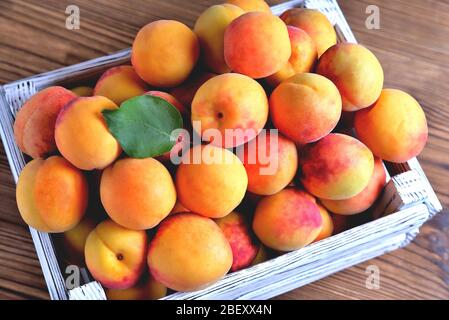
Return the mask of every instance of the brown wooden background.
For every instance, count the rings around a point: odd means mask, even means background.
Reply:
[[[139,28],[152,20],[163,18],[177,19],[191,26],[200,12],[210,5],[222,1],[204,0],[132,0],[128,1],[112,0],[26,0],[0,0],[0,83],[4,83],[113,52],[130,46],[133,38]],[[419,158],[444,207],[449,206],[449,1],[419,0],[361,0],[340,0],[340,5],[358,40],[372,50],[377,55],[385,70],[386,86],[402,88],[415,96],[424,108],[428,119],[430,136],[426,149]],[[351,268],[322,280],[280,296],[279,299],[449,299],[449,214],[447,210],[425,225],[416,240],[407,247]],[[19,216],[15,201],[15,188],[3,148],[0,146],[0,299],[22,299],[27,298],[48,299],[48,294],[28,229]],[[73,31],[65,29],[65,7],[70,4],[77,4],[81,10],[81,29]],[[371,3],[380,7],[381,30],[369,30],[365,28],[366,8]],[[370,290],[365,287],[366,266],[376,264],[381,270],[380,290]],[[268,1],[272,4],[283,1]]]

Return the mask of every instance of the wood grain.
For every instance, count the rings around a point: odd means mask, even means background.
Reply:
[[[44,2],[36,0],[5,0],[0,2],[0,83],[4,83],[113,52],[130,46],[134,35],[140,27],[153,20],[164,18],[179,20],[191,26],[200,12],[210,5],[222,1],[146,0],[121,1],[117,0],[48,0]],[[359,42],[367,46],[377,55],[385,70],[386,86],[404,89],[416,97],[426,111],[430,132],[429,143],[419,159],[444,207],[449,205],[449,85],[447,74],[449,66],[449,1],[413,0],[382,1],[378,0],[357,1],[338,1]],[[405,248],[369,261],[278,297],[278,299],[449,299],[449,211],[445,211],[424,226],[421,233],[414,242]],[[15,203],[15,188],[4,151],[1,146],[0,158],[0,299],[47,299],[48,295],[45,284],[27,227],[20,218]],[[65,7],[70,4],[77,4],[81,10],[81,29],[72,31],[65,28]],[[380,8],[381,30],[369,30],[365,27],[366,7],[372,3]],[[370,290],[365,287],[367,275],[365,271],[368,265],[377,265],[381,272],[380,290]],[[283,1],[268,1],[272,4]]]

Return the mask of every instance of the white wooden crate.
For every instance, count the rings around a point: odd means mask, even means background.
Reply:
[[[442,209],[440,204],[417,159],[415,158],[405,163],[399,164],[386,164],[390,178],[381,198],[373,209],[377,219],[339,234],[257,265],[228,275],[221,280],[205,289],[194,292],[172,294],[163,299],[267,299],[320,279],[343,269],[406,245],[418,234],[421,225]],[[112,66],[130,62],[130,48],[116,53],[10,83],[0,87],[0,133],[15,182],[26,162],[15,142],[13,131],[14,115],[28,98],[38,91],[53,85],[63,85],[67,83],[95,77]],[[32,236],[51,299],[106,299],[103,288],[98,282],[93,281],[69,291],[66,289],[63,273],[59,266],[51,235],[29,228]],[[318,9],[326,15],[335,27],[339,41],[357,42],[335,0],[293,0],[272,7],[272,11],[278,15],[288,9],[295,7],[304,7]]]

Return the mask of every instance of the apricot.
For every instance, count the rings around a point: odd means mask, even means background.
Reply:
[[[147,85],[137,74],[132,66],[124,65],[110,68],[104,72],[97,82],[92,95],[103,96],[108,98],[118,105],[129,99],[143,94],[147,89]]]
[[[428,131],[426,119],[424,112],[418,102],[410,95],[400,90],[392,89],[383,89],[379,98],[371,107],[358,111],[355,116],[354,125],[357,135],[373,152],[377,156],[387,161],[398,163],[403,163],[418,155],[423,149],[426,143],[428,135]]]
[[[73,228],[79,223],[84,216],[88,200],[88,187],[86,179],[81,171],[76,168],[63,158],[58,156],[53,156],[45,160],[41,159],[34,159],[25,166],[19,177],[16,190],[16,198],[19,211],[24,221],[30,226],[42,232],[64,232]]]
[[[271,13],[271,10],[268,4],[263,0],[226,0],[226,3],[238,6],[246,12],[264,12]]]
[[[348,135],[334,133],[328,135],[317,142],[303,147],[300,154],[300,179],[304,187],[313,195],[319,198],[324,199],[340,200],[351,198],[363,190],[368,184],[372,175],[374,167],[374,158],[372,153],[362,142]]]
[[[316,72],[328,78],[336,85],[340,92],[342,98],[343,108],[344,111],[356,111],[360,109],[368,107],[378,99],[382,89],[384,78],[383,70],[378,60],[372,52],[366,48],[360,45],[351,43],[340,43],[328,49],[321,57],[316,68]]]
[[[113,162],[121,154],[121,148],[118,142],[109,131],[105,121],[101,112],[106,109],[113,110],[118,108],[115,103],[105,97],[98,96],[92,97],[80,97],[67,104],[61,111],[58,116],[55,127],[55,138],[58,149],[63,156],[75,166],[84,170],[103,169]]]
[[[227,148],[238,146],[251,140],[257,136],[266,123],[268,116],[268,100],[265,92],[261,85],[256,81],[244,75],[233,73],[229,73],[214,77],[205,82],[198,90],[193,100],[192,104],[191,117],[194,129],[202,137],[203,141],[207,141],[211,142],[215,145]],[[200,128],[194,123],[199,122]]]
[[[306,191],[304,190],[298,190],[298,193],[301,193],[302,195],[310,200],[316,204],[317,204],[322,220],[322,227],[320,232],[316,239],[312,242],[316,242],[325,238],[329,237],[333,234],[334,228],[334,227],[331,214],[327,211],[327,209],[317,202],[317,199],[312,195]]]
[[[197,145],[187,151],[184,155],[176,173],[176,185],[179,201],[187,208],[191,211],[207,217],[218,218],[225,216],[234,210],[240,203],[244,197],[248,182],[247,174],[243,165],[237,156],[228,150],[210,145]]]
[[[164,297],[167,293],[167,289],[164,285],[157,281],[150,275],[146,275],[135,286],[127,289],[106,289],[106,295],[109,300],[156,300]]]
[[[183,212],[189,212],[189,211],[179,200],[177,201],[176,201],[175,205],[172,210],[171,209],[170,215]]]
[[[245,12],[240,7],[230,4],[221,4],[219,5],[214,5],[205,10],[198,18],[193,29],[199,40],[202,53],[202,58],[207,68],[214,72],[219,74],[229,72],[231,71],[227,65],[224,58],[224,35],[226,27],[236,18]]]
[[[318,56],[320,56],[330,47],[337,43],[337,38],[335,30],[330,22],[324,14],[317,10],[301,8],[294,8],[286,11],[279,17],[288,25],[303,29],[313,40],[316,46]]]
[[[269,195],[277,193],[286,187],[293,179],[297,171],[298,165],[298,155],[296,147],[294,143],[281,135],[269,133],[263,133],[243,147],[243,151],[241,158],[248,177],[248,191],[261,195]]]
[[[334,227],[332,218],[328,211],[322,205],[318,204],[317,203],[322,220],[322,227],[320,232],[313,242],[316,242],[332,236]]]
[[[60,110],[69,102],[77,97],[74,93],[62,87],[54,86],[42,90],[34,95],[28,100],[25,103],[16,115],[14,126],[14,133],[16,142],[20,150],[33,158],[43,157],[56,151],[56,145],[54,135],[55,123]]]
[[[198,89],[208,80],[217,75],[209,72],[195,72],[189,76],[189,77],[185,82],[178,86],[173,88],[168,92],[173,96],[181,103],[190,110],[191,105],[194,97]]]
[[[225,32],[224,41],[224,54],[225,60],[230,69],[234,71],[248,76],[252,78],[262,78],[267,77],[277,72],[288,63],[291,53],[291,49],[290,40],[287,28],[280,18],[269,13],[265,12],[250,12],[242,15],[230,23]]]
[[[386,173],[381,159],[375,157],[374,164],[374,168],[373,173],[367,186],[359,193],[352,198],[341,200],[330,200],[322,199],[321,202],[324,206],[332,212],[338,214],[350,215],[360,213],[371,207],[377,199],[382,191],[386,183]]]
[[[63,241],[65,248],[70,256],[70,258],[74,258],[76,260],[81,257],[82,257],[84,261],[84,250],[86,241],[89,234],[94,229],[96,225],[95,221],[91,218],[85,215],[83,219],[73,228],[63,233]]]
[[[255,258],[259,250],[260,243],[252,232],[250,224],[241,213],[233,212],[226,216],[215,221],[223,232],[231,247],[232,251],[233,260],[231,268],[231,271],[237,271],[245,268],[251,265]]]
[[[299,73],[307,73],[311,71],[317,59],[317,51],[314,43],[311,37],[306,32],[299,28],[291,26],[287,26],[289,36],[291,44],[291,55],[288,62],[277,72],[266,79],[271,86],[275,87],[285,80]]]
[[[70,91],[71,91],[76,95],[80,97],[85,97],[94,95],[93,94],[93,88],[86,86],[81,86],[70,89]]]
[[[233,261],[232,250],[226,238],[221,230],[213,220],[193,213],[180,213],[169,217],[161,223],[149,247],[147,260],[151,274],[155,279],[171,289],[178,291],[194,291],[205,287],[223,277],[230,269]]]
[[[174,184],[169,171],[158,161],[152,158],[139,159],[127,158],[119,160],[104,170],[101,180],[100,189],[101,201],[106,211],[113,221],[127,228],[135,230],[143,230],[151,228],[155,226],[170,213],[174,206],[176,201],[176,192]]]
[[[302,189],[298,189],[297,192],[302,194],[302,195],[310,200],[315,203],[317,203],[317,200],[313,195],[306,191]]]
[[[158,20],[150,23],[140,29],[135,38],[132,47],[132,64],[140,78],[141,78],[151,85],[158,87],[174,87],[184,82],[192,71],[199,57],[199,43],[197,37],[194,32],[185,25],[177,21],[171,20]]]
[[[185,118],[188,116],[188,112],[184,105],[180,102],[172,95],[168,93],[162,91],[152,90],[145,93],[148,95],[159,97],[163,99],[174,106],[180,113],[183,118]]]
[[[302,73],[294,76],[281,83],[273,92],[270,97],[270,111],[273,124],[283,134],[297,143],[304,144],[316,141],[330,133],[336,126],[340,118],[342,109],[341,98],[338,89],[331,81],[320,75],[309,73]]]
[[[322,219],[317,204],[303,193],[293,188],[287,188],[273,195],[267,196],[262,199],[257,206],[254,217],[253,224],[253,229],[257,236],[263,244],[273,249],[281,251],[292,251],[303,247],[313,242],[320,232],[322,228]]]
[[[145,261],[147,250],[147,234],[143,231],[130,230],[121,226],[110,220],[105,220],[97,226],[89,235],[86,241],[85,250],[85,259],[87,267],[94,279],[98,281],[105,287],[111,289],[127,289],[135,285],[143,273],[145,266]]]

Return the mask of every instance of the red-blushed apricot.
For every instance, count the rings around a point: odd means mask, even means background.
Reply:
[[[386,183],[386,173],[381,159],[375,157],[374,166],[374,171],[367,186],[359,193],[352,198],[341,200],[330,200],[322,199],[321,202],[324,206],[332,212],[338,214],[350,215],[360,213],[371,207],[380,195]]]
[[[126,289],[106,289],[106,295],[109,300],[156,300],[165,297],[167,293],[167,289],[164,285],[157,281],[150,275],[144,275],[142,279],[134,286],[130,288]]]
[[[139,77],[151,85],[158,87],[174,87],[184,82],[192,71],[199,57],[199,42],[194,32],[185,25],[177,21],[171,20],[160,20],[149,23],[138,31],[133,43],[131,60],[133,66]]]
[[[287,188],[276,194],[264,197],[258,204],[255,213],[253,223],[253,230],[264,245],[273,249],[281,251],[290,251],[299,249],[313,242],[320,232],[322,228],[322,219],[317,204],[303,193],[293,188]]]
[[[174,206],[176,201],[176,192],[174,184],[169,171],[158,161],[152,158],[138,159],[127,158],[119,160],[104,170],[102,175],[100,189],[101,201],[106,211],[113,221],[127,228],[135,230],[143,230],[151,228],[155,226],[170,213]]]
[[[137,74],[132,66],[123,65],[119,66],[113,67],[105,71],[99,79],[96,84],[93,95],[106,97],[113,101],[115,104],[119,105],[123,102],[129,99],[143,94],[147,89],[147,85]]]
[[[351,198],[363,190],[368,184],[372,175],[374,167],[374,158],[372,153],[362,142],[348,135],[334,133],[328,135],[322,139],[315,143],[304,146],[300,152],[300,179],[304,187],[313,195],[322,199],[326,199],[339,200]]]
[[[14,125],[14,133],[16,142],[21,151],[27,154],[33,158],[43,157],[56,151],[56,145],[54,135],[55,123],[60,110],[68,103],[77,97],[74,93],[62,87],[54,86],[42,90],[34,95],[28,100],[24,104],[17,114]]]
[[[251,229],[251,225],[241,213],[233,212],[226,216],[215,221],[216,222],[224,234],[230,245],[232,250],[233,262],[231,267],[231,271],[237,271],[245,268],[251,265],[255,258],[258,252],[260,244]]]
[[[274,125],[284,135],[299,144],[304,144],[316,141],[325,136],[333,130],[337,124],[341,116],[342,106],[341,98],[338,89],[331,81],[320,75],[309,73],[302,73],[294,76],[281,83],[272,93],[269,100],[271,117]]]
[[[145,93],[148,95],[159,97],[163,99],[173,105],[180,113],[183,118],[187,118],[188,112],[184,105],[180,102],[172,95],[168,93],[161,91],[152,90]]]
[[[194,291],[205,287],[221,278],[230,270],[233,259],[231,248],[226,238],[221,230],[213,220],[193,213],[180,213],[169,217],[162,222],[150,244],[147,259],[150,271],[154,278],[169,288],[178,291]]]
[[[262,86],[256,81],[244,75],[233,73],[229,73],[216,76],[205,82],[198,90],[192,102],[191,117],[194,129],[198,134],[202,136],[203,141],[209,141],[215,145],[227,148],[235,147],[254,139],[265,125],[268,117],[268,100],[265,92]],[[200,127],[199,129],[195,122],[199,123]]]
[[[242,15],[230,23],[225,32],[224,41],[224,54],[225,60],[230,69],[234,71],[248,76],[252,78],[262,78],[267,77],[277,72],[288,63],[291,53],[291,47],[289,35],[286,25],[278,17],[266,12],[250,12]]]
[[[428,129],[425,114],[418,102],[410,95],[400,90],[392,89],[383,89],[379,98],[371,107],[358,111],[355,116],[354,125],[357,135],[372,151],[375,155],[387,161],[398,163],[403,163],[418,155],[423,149],[426,143],[428,135]]]
[[[197,71],[198,72],[193,72],[185,82],[178,86],[173,88],[168,92],[172,95],[189,110],[191,106],[193,99],[198,89],[208,80],[217,75],[213,73]]]
[[[92,96],[93,94],[93,88],[86,86],[78,86],[80,87],[76,87],[69,90],[73,92],[73,93],[79,97],[83,97]]]
[[[320,58],[315,72],[328,78],[336,85],[340,92],[342,99],[344,111],[356,111],[368,107],[378,99],[381,92],[384,80],[384,76],[382,67],[378,60],[372,52],[366,48],[360,45],[351,43],[339,43],[326,51]]]
[[[197,145],[188,150],[184,155],[176,173],[176,185],[178,196],[178,200],[187,208],[191,211],[212,218],[220,218],[232,212],[240,203],[244,197],[247,188],[248,180],[245,169],[238,157],[228,150],[210,145]]]
[[[322,205],[318,204],[317,203],[322,220],[322,227],[320,232],[313,242],[316,242],[332,236],[334,229],[332,218],[328,211]]]
[[[248,176],[248,191],[261,195],[269,195],[277,193],[286,187],[293,179],[296,174],[298,166],[298,153],[294,143],[281,135],[266,132],[261,134],[247,144],[243,146],[243,151],[240,156]]]
[[[289,36],[291,44],[291,55],[287,64],[274,74],[265,79],[271,86],[275,87],[285,80],[299,73],[307,73],[311,71],[317,59],[317,53],[315,44],[310,36],[306,32],[299,28],[291,26],[287,26]]]
[[[45,160],[41,159],[34,159],[26,165],[19,176],[16,191],[17,206],[22,217],[28,225],[42,232],[64,232],[73,228],[79,223],[84,216],[88,200],[88,187],[86,179],[81,171],[76,168],[63,158],[58,156],[53,156]]]
[[[145,269],[145,261],[147,250],[148,241],[146,231],[141,231],[131,230],[123,227],[110,220],[105,220],[98,225],[89,235],[86,241],[85,250],[85,259],[87,267],[94,279],[98,281],[105,287],[111,289],[128,289],[135,285],[138,281]]]
[[[303,196],[315,203],[317,203],[317,201],[315,197],[313,195],[306,191],[302,189],[297,189],[297,193],[303,194],[301,195]]]
[[[226,0],[226,3],[238,6],[246,12],[264,12],[271,13],[271,10],[268,4],[263,0]]]
[[[337,43],[337,38],[335,30],[330,22],[324,14],[317,10],[301,8],[295,8],[285,11],[280,17],[286,24],[303,29],[313,40],[317,48],[318,56],[320,56],[330,47]]]
[[[62,109],[58,116],[55,127],[55,138],[58,149],[63,156],[76,167],[84,170],[103,169],[113,162],[120,154],[122,150],[118,142],[109,131],[102,115],[103,110],[113,110],[118,108],[115,103],[105,97],[98,96],[92,97],[80,97],[72,101]]]
[[[206,66],[212,71],[219,74],[229,72],[231,71],[227,65],[224,58],[224,35],[226,27],[236,18],[245,12],[240,7],[230,4],[221,4],[219,5],[214,5],[206,9],[198,18],[194,27],[194,31],[198,37],[202,53],[202,58]]]

